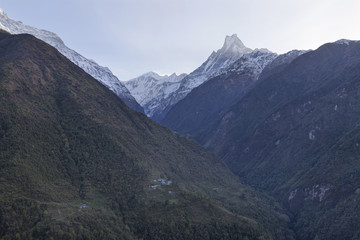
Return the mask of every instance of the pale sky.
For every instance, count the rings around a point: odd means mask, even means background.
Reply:
[[[221,48],[226,35],[236,33],[246,46],[253,48],[267,48],[273,52],[282,53],[295,49],[314,49],[327,42],[331,42],[344,38],[354,40],[360,40],[360,0],[0,0],[0,6],[10,18],[41,29],[45,29],[57,33],[69,47],[86,57],[94,60],[101,65],[109,67],[120,80],[128,80],[149,71],[154,71],[161,74],[182,73],[189,73],[201,65],[213,51]]]

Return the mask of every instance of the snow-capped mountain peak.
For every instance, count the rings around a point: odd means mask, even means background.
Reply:
[[[131,93],[144,109],[146,114],[149,116],[152,116],[153,110],[155,109],[161,108],[160,106],[163,100],[168,98],[170,94],[176,90],[179,86],[181,81],[187,74],[182,74],[178,75],[176,74],[166,75],[162,76],[154,72],[148,72],[138,77],[125,82],[124,83]]]
[[[21,21],[16,21],[8,17],[4,11],[0,8],[0,29],[7,31],[12,34],[30,34],[54,47],[67,58],[101,83],[111,90],[121,98],[127,105],[133,109],[138,111],[143,112],[142,108],[136,101],[125,86],[121,83],[117,77],[113,75],[111,71],[107,67],[103,67],[97,64],[95,61],[87,59],[75,51],[67,47],[61,39],[57,34],[45,30],[41,30],[34,27],[23,24]]]
[[[5,19],[9,18],[8,17],[4,11],[0,8],[0,17]],[[0,29],[4,30],[8,32],[9,32],[11,31],[0,22]]]
[[[338,44],[342,45],[341,44],[347,45],[351,44],[349,43],[354,41],[347,39],[341,39],[339,40],[338,40],[334,43]]]
[[[161,78],[162,77],[158,74],[152,71],[151,71],[149,72],[148,72],[140,76],[140,77],[149,78],[149,77],[153,78],[157,80],[160,80]]]
[[[138,82],[141,80],[146,79],[150,79],[163,82],[179,82],[183,77],[187,75],[188,74],[182,74],[178,75],[175,73],[174,73],[170,75],[159,75],[158,73],[151,71],[150,71],[136,78],[130,80],[126,82],[124,82],[125,84],[131,82]]]
[[[173,74],[169,76],[160,76],[151,72],[129,81],[125,83],[131,93],[144,109],[146,114],[153,119],[160,122],[172,106],[182,99],[193,89],[211,78],[220,74],[232,64],[239,59],[245,54],[252,52],[253,50],[245,46],[235,33],[230,36],[226,36],[223,46],[218,50],[213,52],[203,64],[187,76]]]
[[[2,8],[0,8],[0,15],[4,15],[2,16],[7,17],[6,13],[4,12]]]
[[[230,36],[226,36],[225,41],[223,46],[219,51],[222,53],[236,53],[243,54],[247,53],[251,51],[251,49],[247,48],[243,43],[238,37],[237,34],[234,34]]]
[[[174,73],[169,76],[168,77],[167,81],[170,82],[180,82],[183,78],[187,76],[188,75],[184,73],[179,75],[178,75],[175,73]]]
[[[198,68],[188,75],[194,77],[198,75],[202,75],[206,76],[195,80],[188,81],[192,87],[191,89],[201,84],[211,76],[215,76],[222,70],[226,68],[245,54],[252,52],[253,50],[245,46],[242,42],[237,36],[238,35],[234,34],[230,36],[226,36],[224,43],[221,49],[217,50],[218,51],[213,51],[209,58]]]

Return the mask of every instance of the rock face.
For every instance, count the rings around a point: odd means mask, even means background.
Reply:
[[[95,61],[87,59],[75,51],[67,47],[61,39],[54,33],[44,30],[40,30],[34,27],[26,25],[19,21],[11,20],[0,8],[0,29],[6,30],[12,34],[21,34],[25,33],[30,34],[44,41],[57,49],[61,53],[74,63],[118,95],[129,107],[139,112],[143,112],[142,107],[138,104],[134,98],[127,89],[111,71],[107,67],[103,67],[97,64]]]

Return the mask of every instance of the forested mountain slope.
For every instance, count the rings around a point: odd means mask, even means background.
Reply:
[[[201,139],[202,143],[220,156],[234,173],[247,183],[258,189],[263,190],[275,196],[294,213],[294,228],[299,239],[358,239],[360,233],[357,226],[360,214],[359,199],[360,173],[359,151],[360,137],[359,133],[360,113],[357,107],[360,103],[360,42],[343,40],[333,43],[325,44],[318,49],[301,55],[289,64],[265,78],[232,107],[212,129],[208,129],[208,134]]]
[[[116,95],[62,55],[56,49],[29,35],[12,35],[0,32],[0,238],[7,239],[23,238],[51,239],[198,239],[292,239],[292,234],[288,228],[288,218],[284,211],[270,198],[241,183],[225,166],[222,161],[194,142],[172,132],[127,107]]]

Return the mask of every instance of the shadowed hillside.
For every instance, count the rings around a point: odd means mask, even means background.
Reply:
[[[323,45],[317,50],[304,54],[264,79],[249,92],[228,111],[217,124],[207,131],[207,135],[201,139],[202,143],[222,157],[232,171],[244,181],[254,187],[272,194],[291,210],[294,215],[293,221],[298,239],[358,239],[360,234],[357,224],[360,220],[359,195],[360,177],[359,149],[360,139],[359,131],[360,115],[358,107],[360,103],[359,93],[360,85],[360,42],[342,40],[337,42]]]
[[[292,233],[287,229],[288,219],[283,210],[270,198],[256,192],[246,185],[240,184],[220,160],[197,144],[160,126],[139,113],[132,111],[113,93],[68,60],[52,47],[29,35],[12,35],[0,32],[0,238],[5,239],[141,239],[292,239]]]

